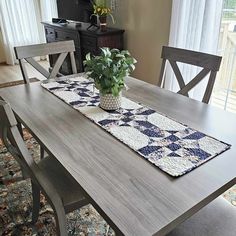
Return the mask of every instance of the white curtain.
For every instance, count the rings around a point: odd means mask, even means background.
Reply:
[[[41,19],[42,22],[52,21],[52,18],[57,18],[58,16],[57,1],[55,0],[40,0]],[[42,24],[41,26],[41,30],[44,31],[44,28]],[[44,36],[44,43],[46,42],[46,38]]]
[[[221,18],[222,12],[223,0],[173,0],[172,7],[171,27],[170,29],[169,46],[187,49],[209,53],[213,54],[217,54],[217,50],[220,28]],[[166,72],[165,83],[164,87],[172,91],[176,92],[179,88],[170,65],[167,65]],[[180,65],[179,63],[179,67],[186,83],[192,79],[199,71],[199,69],[195,67],[186,65]],[[201,100],[203,93],[206,81],[203,81],[195,88],[191,91],[190,96],[195,99]]]
[[[50,21],[53,19],[51,18],[56,18],[58,17],[57,2],[56,0],[40,0],[41,11],[41,15],[42,21]]]
[[[14,54],[14,46],[26,45],[31,44],[35,44],[41,42],[43,35],[41,31],[40,23],[39,18],[40,20],[40,13],[39,9],[38,0],[0,0],[0,22],[3,35],[4,45],[6,60],[7,64],[13,64],[16,62]]]
[[[18,46],[34,44],[45,42],[45,38],[43,28],[40,21],[46,21],[51,20],[52,17],[57,17],[57,9],[56,0],[0,0],[0,25],[3,35],[4,47],[6,58],[7,65],[8,64],[14,65],[13,64],[17,63],[14,52],[14,46]]]

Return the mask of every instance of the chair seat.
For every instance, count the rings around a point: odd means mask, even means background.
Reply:
[[[65,208],[65,211],[68,212],[72,211],[73,209],[77,209],[85,205],[89,204],[88,200],[84,197],[82,188],[79,185],[73,178],[56,159],[52,157],[48,156],[44,158],[38,163],[39,168],[44,172],[48,179],[53,185],[58,193],[61,197]]]
[[[184,222],[168,234],[168,236],[236,236],[236,208],[228,202],[223,197],[219,197],[208,205],[202,209],[190,218]]]

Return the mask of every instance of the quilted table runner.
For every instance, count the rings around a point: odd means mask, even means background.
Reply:
[[[47,83],[42,83],[42,86],[71,106],[80,112],[121,141],[127,145],[147,160],[165,172],[172,176],[180,176],[189,172],[200,165],[230,148],[230,145],[227,144],[196,130],[178,122],[146,106],[130,100],[124,97],[122,99],[122,104],[121,108],[115,111],[104,111],[99,106],[99,93],[94,87],[94,83],[82,76],[65,80],[50,81]]]

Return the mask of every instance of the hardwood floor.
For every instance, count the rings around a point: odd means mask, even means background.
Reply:
[[[22,80],[24,80],[23,79],[19,65],[15,65],[13,66],[4,64],[0,64],[0,84],[17,81]],[[26,66],[28,74],[30,78],[33,77],[37,78],[41,80],[45,79],[45,77],[44,77],[31,66],[27,63],[26,62]],[[48,61],[41,61],[40,64],[47,69],[48,69],[49,65]]]

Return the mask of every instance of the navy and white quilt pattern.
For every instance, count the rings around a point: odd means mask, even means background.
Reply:
[[[104,111],[99,106],[99,93],[94,87],[94,83],[82,76],[61,81],[60,80],[46,83],[42,83],[42,86],[64,101],[75,109],[79,111],[94,122],[131,148],[147,160],[165,172],[172,176],[180,176],[189,172],[200,165],[230,148],[230,145],[220,141],[194,129],[188,127],[172,119],[167,117],[148,107],[123,97],[121,108],[115,111]]]

